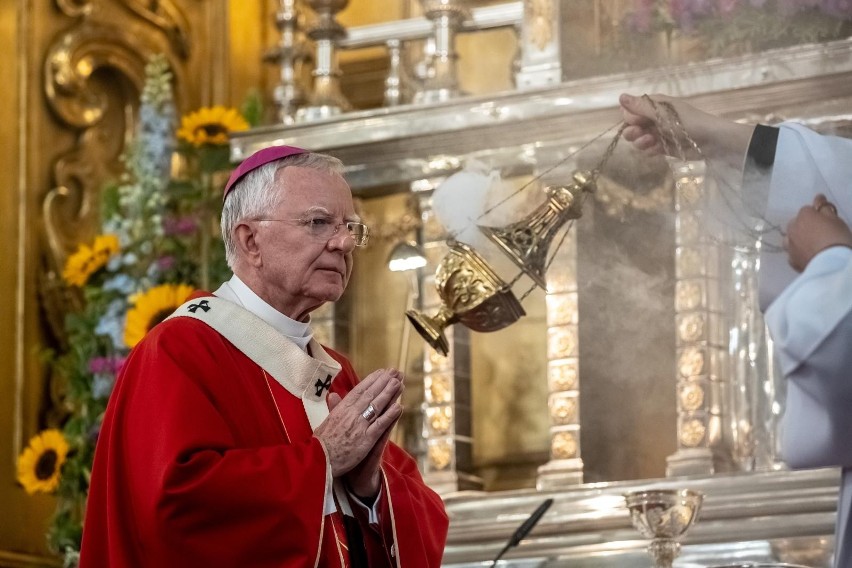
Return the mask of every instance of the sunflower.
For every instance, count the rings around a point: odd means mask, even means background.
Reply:
[[[194,287],[184,284],[164,284],[152,288],[131,298],[133,306],[128,312],[125,326],[124,339],[126,345],[131,348],[141,341],[148,331],[167,317],[178,307],[185,302],[189,295],[193,293]]]
[[[50,493],[56,489],[59,483],[61,469],[65,461],[69,450],[69,446],[63,434],[57,429],[48,429],[33,437],[30,441],[28,446],[19,457],[17,461],[17,479],[29,495],[39,492]]]
[[[80,287],[84,286],[92,274],[101,269],[120,248],[118,237],[111,234],[97,235],[92,245],[82,244],[77,249],[67,260],[63,272],[63,278],[68,284]]]
[[[247,130],[249,125],[236,109],[219,106],[213,107],[205,107],[182,118],[181,126],[177,133],[178,138],[195,146],[212,145],[223,145],[229,142],[229,134],[233,132]]]

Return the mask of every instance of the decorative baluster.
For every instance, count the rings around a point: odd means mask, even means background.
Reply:
[[[432,103],[448,100],[459,95],[456,63],[458,56],[455,49],[455,37],[463,22],[471,16],[465,0],[420,0],[425,17],[432,22],[434,30],[434,52],[431,56],[428,75],[425,79],[422,90],[415,95],[415,102],[422,103]]]
[[[561,231],[569,230],[564,240],[555,252],[555,256],[546,273],[546,301],[548,410],[550,421],[550,461],[538,469],[537,488],[544,489],[577,485],[583,482],[583,461],[581,456],[579,371],[580,365],[577,265],[577,232],[570,222]],[[572,178],[574,164],[569,164],[548,174],[554,183],[564,183]]]
[[[425,482],[441,495],[467,489],[481,489],[482,481],[473,475],[471,393],[470,332],[463,326],[454,326],[445,332],[450,348],[449,356],[445,356],[423,343],[423,382],[424,386],[423,419],[423,435],[426,453],[422,469]],[[412,190],[417,193],[423,220],[422,239],[429,265],[421,271],[422,309],[430,311],[442,304],[435,286],[435,267],[448,251],[445,230],[437,220],[431,208],[431,191],[441,180],[420,180],[412,184]]]
[[[730,412],[726,403],[727,384],[725,367],[727,342],[724,337],[725,327],[721,319],[719,261],[720,245],[710,240],[703,230],[702,214],[707,200],[703,162],[688,162],[674,168],[676,188],[676,285],[675,298],[677,374],[677,452],[667,458],[667,476],[709,474],[730,468],[729,425],[725,424],[725,416]]]
[[[308,121],[328,118],[350,109],[350,105],[340,90],[340,76],[335,47],[336,42],[346,36],[346,30],[336,21],[336,14],[348,5],[349,0],[307,0],[309,5],[317,13],[317,22],[308,33],[309,37],[316,42],[316,49],[313,91],[309,100],[309,105],[300,109],[297,113],[297,121]]]
[[[306,101],[305,91],[299,81],[297,72],[300,67],[310,56],[303,38],[300,33],[298,8],[296,0],[279,0],[279,8],[276,14],[276,24],[280,34],[279,44],[265,55],[264,60],[279,66],[280,70],[279,77],[280,81],[274,90],[273,96],[277,109],[278,118],[281,123],[288,124],[294,123],[297,111]]]
[[[386,42],[389,58],[389,67],[388,74],[385,80],[384,102],[384,106],[396,106],[402,103],[402,73],[401,50],[401,42],[397,39],[393,39]]]

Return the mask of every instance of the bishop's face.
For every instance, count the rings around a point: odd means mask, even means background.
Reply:
[[[275,184],[280,197],[276,208],[264,217],[269,221],[260,221],[256,237],[261,259],[259,269],[266,301],[292,319],[304,320],[308,313],[326,302],[339,300],[346,287],[352,271],[355,242],[344,223],[359,220],[355,212],[350,187],[340,175],[297,166],[291,166],[278,171]]]

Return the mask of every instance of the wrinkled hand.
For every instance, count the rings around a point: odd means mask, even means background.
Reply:
[[[622,94],[619,99],[624,121],[628,125],[623,132],[623,137],[637,149],[651,156],[656,155],[675,154],[679,147],[684,150],[686,159],[698,159],[705,157],[735,162],[741,161],[747,150],[754,129],[753,125],[741,124],[706,113],[678,98],[658,94],[649,96],[659,109],[659,114],[650,101],[643,97]],[[699,147],[701,154],[696,153],[690,142],[674,125],[658,124],[660,115],[664,118],[668,115],[660,103],[666,103],[672,106],[680,119],[682,128]]]
[[[402,407],[397,401],[403,390],[401,373],[394,369],[380,369],[370,374],[342,399],[335,393],[330,394],[328,399],[330,410],[329,416],[321,423],[314,433],[323,443],[328,453],[333,477],[339,477],[348,473],[368,457],[379,444],[383,449],[388,433],[402,413]],[[361,415],[371,403],[378,415],[370,422]],[[377,461],[374,473],[374,477],[380,476]],[[377,488],[380,477],[375,480]]]
[[[852,232],[847,224],[837,215],[836,208],[828,201],[824,195],[817,195],[812,206],[804,206],[793,220],[788,224],[787,233],[784,239],[784,247],[787,252],[790,265],[798,272],[803,271],[815,255],[827,248],[839,245],[852,248]]]

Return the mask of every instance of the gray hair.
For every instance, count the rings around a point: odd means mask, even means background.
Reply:
[[[243,220],[265,216],[280,203],[281,192],[273,190],[277,172],[286,167],[293,166],[306,167],[326,173],[343,175],[344,165],[338,158],[319,153],[307,153],[286,157],[266,164],[247,173],[231,190],[225,200],[221,217],[221,230],[225,248],[227,265],[233,270],[237,255],[237,247],[233,235],[234,228]]]

